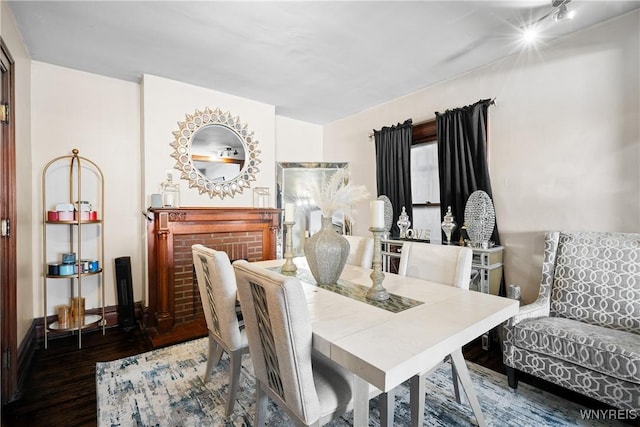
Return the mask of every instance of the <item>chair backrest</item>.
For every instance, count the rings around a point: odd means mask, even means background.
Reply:
[[[350,249],[346,264],[357,265],[366,268],[372,268],[373,255],[374,249],[374,241],[372,237],[355,236],[349,235],[343,235],[348,241],[350,245]]]
[[[465,289],[469,289],[473,252],[469,247],[443,245],[415,242],[407,242],[403,244],[398,270],[398,274],[449,285]]]
[[[544,285],[549,286],[549,275],[552,279],[550,298],[550,316],[564,317],[588,323],[636,333],[640,333],[640,233],[588,232],[551,232],[546,235],[545,257],[543,263],[543,279],[540,292],[544,295]]]
[[[236,312],[237,290],[234,271],[227,254],[222,251],[217,251],[199,244],[192,246],[193,263],[195,267],[198,286],[208,330],[228,346],[231,352],[242,347],[242,338]]]
[[[312,329],[306,299],[299,280],[292,277],[287,277],[253,265],[242,259],[233,263],[236,274],[238,293],[243,313],[251,357],[256,377],[269,391],[270,397],[307,422],[312,422],[320,417],[319,400],[314,383],[311,360],[312,348]]]

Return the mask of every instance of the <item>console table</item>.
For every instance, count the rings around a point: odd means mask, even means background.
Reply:
[[[489,293],[493,295],[499,295],[500,287],[503,271],[503,246],[497,246],[487,249],[473,248],[472,269],[478,272],[472,279],[470,285],[470,289],[485,293]]]
[[[383,271],[393,273],[397,273],[398,271],[399,259],[401,255],[402,247],[404,242],[415,242],[430,243],[430,240],[406,239],[393,238],[381,239],[382,253]]]
[[[381,239],[382,259],[382,268],[384,272],[397,273],[398,271],[398,265],[401,252],[404,241],[400,240],[392,239]]]
[[[488,249],[476,248],[470,248],[473,250],[472,267],[472,276],[469,289],[498,296],[502,277],[503,265],[503,246],[496,246]],[[397,273],[397,261],[401,256],[402,247],[405,242],[419,242],[430,243],[427,241],[423,241],[411,239],[392,239],[382,239],[383,271],[388,272]]]
[[[276,259],[276,246],[281,210],[265,208],[155,208],[148,211],[147,239],[148,247],[148,308],[145,325],[154,344],[168,344],[199,336],[206,336],[207,331],[192,263],[191,246],[196,243],[227,252],[230,260],[245,259],[251,262]]]

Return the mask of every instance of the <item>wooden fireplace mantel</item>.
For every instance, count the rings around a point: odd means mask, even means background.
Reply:
[[[148,215],[149,220],[147,229],[148,249],[148,274],[149,282],[148,315],[145,322],[147,327],[155,328],[159,334],[170,333],[174,327],[176,307],[174,292],[176,277],[176,263],[185,263],[186,251],[190,251],[190,244],[200,243],[222,251],[215,245],[220,245],[224,248],[235,245],[245,246],[244,240],[250,240],[248,252],[242,257],[252,261],[275,259],[277,239],[281,210],[266,208],[190,208],[154,208],[149,210]],[[177,272],[183,278],[188,275]],[[228,253],[231,260],[235,259]],[[197,324],[202,324],[201,318]]]

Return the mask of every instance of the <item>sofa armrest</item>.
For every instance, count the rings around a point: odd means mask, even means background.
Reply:
[[[511,327],[524,320],[541,317],[548,317],[550,310],[549,301],[542,298],[538,298],[537,300],[530,304],[525,305],[520,307],[519,312],[507,321],[507,325]]]
[[[510,368],[516,368],[517,364],[514,351],[516,347],[515,325],[525,320],[544,317],[548,317],[550,313],[550,302],[546,292],[540,294],[534,302],[520,307],[519,312],[503,323],[502,327],[503,353],[503,361],[506,366]]]

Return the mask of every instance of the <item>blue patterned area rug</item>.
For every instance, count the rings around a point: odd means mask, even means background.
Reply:
[[[205,338],[114,361],[98,363],[96,369],[98,426],[253,426],[255,396],[252,364],[249,355],[244,356],[234,415],[227,418],[223,415],[227,389],[227,373],[228,361],[226,354],[208,382],[202,380],[206,365],[208,345]],[[493,426],[595,426],[615,424],[581,420],[580,411],[586,408],[521,383],[516,393],[507,387],[505,376],[472,363],[468,363],[475,389],[488,425]],[[476,426],[475,418],[465,399],[461,405],[454,400],[450,366],[444,364],[428,376],[424,426]],[[408,387],[404,384],[396,390],[395,425],[410,426],[409,399]],[[267,426],[295,425],[270,401],[268,408]],[[370,402],[370,426],[378,426],[379,414],[377,400],[373,398]],[[353,426],[352,413],[328,424],[333,427]]]

